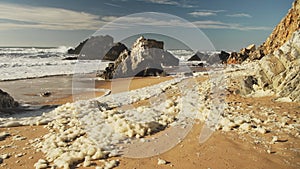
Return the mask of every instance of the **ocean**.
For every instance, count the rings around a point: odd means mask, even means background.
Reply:
[[[95,72],[98,70],[104,70],[108,62],[103,62],[99,60],[79,60],[81,61],[73,60],[62,60],[65,58],[75,56],[67,54],[69,47],[63,46],[58,47],[0,47],[0,81],[10,80],[14,80],[32,78],[52,76],[57,75],[71,75],[77,73],[88,73]],[[183,63],[190,57],[195,53],[193,51],[183,50],[169,50],[172,54],[178,58]]]
[[[69,75],[74,73],[80,71],[80,73],[87,73],[94,72],[95,67],[95,63],[100,64],[100,68],[103,67],[104,69],[107,63],[99,61],[98,62],[92,61],[82,61],[81,59],[79,63],[77,60],[62,60],[65,58],[75,56],[67,54],[68,47],[61,46],[59,47],[0,47],[0,81],[9,80],[25,79],[30,78],[42,77],[58,75]],[[79,65],[85,69],[76,68],[76,65]],[[96,68],[99,69],[99,66]]]

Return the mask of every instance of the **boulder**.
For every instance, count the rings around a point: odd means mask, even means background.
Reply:
[[[102,60],[104,60],[115,61],[119,56],[125,49],[128,50],[126,46],[123,44],[119,42],[115,44],[105,55]]]
[[[19,106],[18,102],[15,101],[8,93],[3,91],[0,88],[0,109],[14,108],[18,106]]]

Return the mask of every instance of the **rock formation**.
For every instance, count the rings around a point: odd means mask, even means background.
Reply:
[[[3,91],[0,88],[0,109],[4,109],[17,107],[19,105],[18,102],[15,101],[8,93]]]
[[[257,60],[261,59],[264,55],[263,51],[262,50],[260,46],[257,50],[256,47],[254,44],[252,44],[247,47],[240,50],[242,51],[238,52],[232,52],[226,62],[225,60],[224,63],[231,64],[239,64],[243,62],[244,61],[249,58],[251,61],[256,60]]]
[[[124,50],[128,50],[126,46],[123,44],[119,42],[115,44],[105,55],[102,60],[104,60],[115,61]]]
[[[259,68],[256,73],[256,77],[252,77],[252,82],[254,81],[258,84],[249,85],[250,80],[245,81],[246,85],[242,85],[242,87],[249,88],[244,90],[249,92],[255,90],[266,90],[270,89],[277,93],[279,97],[284,97],[289,100],[299,102],[300,100],[300,39],[300,30],[297,30],[286,43],[272,53],[264,57],[258,62]],[[252,85],[256,85],[255,89]]]
[[[220,55],[219,53],[219,56],[221,63],[226,63],[230,55],[230,54],[224,51],[221,51]]]
[[[267,39],[262,46],[263,49],[265,54],[269,54],[273,52],[281,46],[292,36],[293,32],[300,29],[300,0],[295,0],[291,8],[288,13],[275,28],[271,34]]]
[[[207,59],[209,56],[198,51],[198,52],[193,55],[192,57],[187,60],[188,61],[196,61],[207,60]]]
[[[163,42],[150,39],[146,39],[143,37],[139,37],[135,42],[132,47],[132,51],[131,52],[126,49],[122,52],[116,60],[114,64],[109,66],[100,76],[106,79],[117,78],[127,77],[140,76],[148,76],[159,75],[163,73],[163,66],[176,66],[179,64],[179,60],[170,53],[163,50]]]
[[[68,54],[79,54],[81,55],[77,58],[80,59],[103,59],[103,58],[108,51],[113,47],[114,43],[113,44],[113,39],[111,36],[107,35],[105,36],[93,36],[86,40],[82,42],[74,49],[70,49],[68,50]]]

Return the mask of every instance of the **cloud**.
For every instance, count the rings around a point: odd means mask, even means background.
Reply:
[[[65,9],[58,8],[42,7],[36,7],[23,5],[19,5],[6,3],[0,3],[0,20],[5,20],[5,22],[0,22],[0,30],[11,29],[34,28],[40,29],[57,30],[97,30],[100,26],[105,24],[107,22],[102,20],[99,16],[83,12],[79,12]]]
[[[252,16],[248,14],[244,13],[239,13],[235,14],[231,14],[226,16],[233,17],[242,17],[251,18]]]
[[[188,13],[194,17],[203,16],[214,16],[217,14],[213,12],[203,12],[197,11],[199,12],[194,12]]]
[[[260,30],[272,30],[272,28],[271,27],[259,26],[246,26],[236,23],[227,23],[219,21],[214,21],[209,20],[205,21],[199,21],[191,22],[199,28],[206,29],[224,29],[239,30],[243,31]]]
[[[175,1],[169,0],[145,0],[145,1],[158,4],[173,5],[179,5],[179,3]]]
[[[106,5],[114,7],[121,8],[122,6],[116,4],[110,3],[103,3]]]
[[[188,14],[194,17],[209,16],[214,16],[218,14],[216,13],[223,12],[226,10],[199,10],[194,12],[188,13]]]
[[[185,8],[193,8],[197,7],[197,6],[184,3],[180,3],[176,1],[172,0],[139,0],[142,1],[156,4],[169,5],[177,6]]]
[[[272,28],[263,26],[245,26],[238,23],[227,23],[220,21],[205,20],[199,21],[197,21],[189,22],[193,24],[189,24],[183,20],[171,18],[171,19],[166,17],[156,18],[141,16],[130,16],[122,18],[121,19],[108,25],[105,29],[131,29],[135,27],[136,26],[144,26],[153,28],[153,29],[161,27],[167,27],[178,28],[182,27],[183,28],[192,27],[194,26],[201,29],[220,29],[239,30],[243,31],[266,30],[272,30]]]

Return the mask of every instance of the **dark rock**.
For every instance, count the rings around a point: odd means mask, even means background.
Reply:
[[[76,56],[72,56],[64,58],[61,60],[77,60],[79,58]]]
[[[221,63],[227,63],[228,57],[229,59],[230,54],[224,51],[221,51],[221,54],[220,52],[219,56]]]
[[[236,52],[231,52],[230,56],[226,62],[228,63],[226,64],[234,64],[238,63],[239,54]]]
[[[40,96],[43,97],[48,97],[52,95],[53,94],[49,91],[44,92],[40,93]]]
[[[80,44],[76,47],[74,48],[76,49],[70,48],[72,49],[69,49],[67,53],[70,54],[80,54],[81,51],[83,47],[88,40],[87,38],[86,41],[85,39],[82,43],[81,41]]]
[[[211,65],[216,64],[217,64],[221,63],[220,59],[219,54],[213,53],[215,54],[210,55],[207,60],[207,63]]]
[[[146,68],[146,69],[141,71],[134,76],[140,77],[153,76],[163,76],[165,75],[163,70],[154,68]]]
[[[0,88],[0,109],[14,108],[19,106],[19,103],[14,100],[13,97],[11,97],[8,93],[3,91]]]
[[[77,58],[81,60],[88,59],[97,59],[102,60],[103,58],[113,46],[114,45],[112,36],[107,35],[105,36],[93,36],[86,40],[82,42],[74,49],[69,49],[68,54],[80,54],[79,58]]]
[[[257,86],[258,82],[257,79],[255,77],[251,76],[247,76],[242,80],[241,87],[241,93],[245,95],[250,94],[253,90],[254,92],[253,85],[256,84]]]
[[[159,50],[163,53],[160,55],[162,56],[158,55],[159,56],[158,60],[159,59],[158,61],[162,61],[160,62],[164,65],[162,66],[175,66],[179,65],[179,59],[177,58],[173,55],[167,51]]]
[[[208,57],[209,56],[200,52],[197,52],[197,53],[192,56],[192,57],[187,60],[190,61],[197,61],[206,60],[204,59]]]
[[[119,42],[115,44],[106,54],[103,58],[103,60],[115,61],[119,56],[125,49],[128,50],[126,46],[123,44]]]

